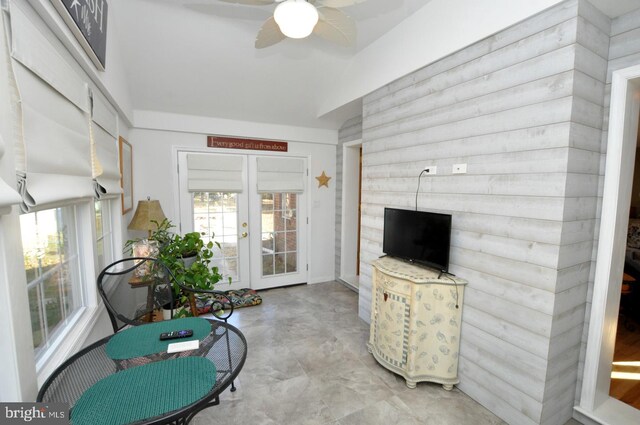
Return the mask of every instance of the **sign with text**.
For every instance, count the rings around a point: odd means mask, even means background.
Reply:
[[[5,425],[15,424],[50,425],[69,425],[69,405],[66,403],[35,403],[31,402],[21,403],[8,403],[4,402],[0,404],[0,424]]]
[[[107,27],[108,7],[107,0],[52,0],[52,3],[80,43],[96,67],[101,71],[105,71],[106,55]]]
[[[236,149],[244,149],[266,151],[288,152],[288,143],[286,142],[266,140],[240,138],[213,136],[207,136],[207,146],[213,148]]]

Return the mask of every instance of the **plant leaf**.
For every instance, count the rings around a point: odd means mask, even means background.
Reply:
[[[356,37],[356,30],[355,23],[343,12],[337,9],[329,7],[318,7],[319,16],[319,20],[313,32],[317,35],[329,41],[337,43],[344,46],[351,46],[355,43]]]

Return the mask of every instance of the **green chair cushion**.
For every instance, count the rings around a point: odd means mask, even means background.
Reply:
[[[72,425],[114,425],[125,424],[162,415],[168,412],[183,408],[201,399],[214,387],[216,380],[216,367],[210,360],[200,357],[186,357],[156,362],[118,372],[99,381],[82,394],[70,413],[70,417]]]
[[[121,331],[113,336],[106,345],[106,352],[109,357],[115,360],[122,360],[154,354],[166,351],[169,344],[177,342],[182,342],[196,339],[201,341],[208,336],[211,331],[211,325],[207,320],[200,318],[195,318],[191,317],[153,323],[132,327]],[[160,341],[159,337],[161,333],[181,330],[188,329],[193,330],[193,337]]]

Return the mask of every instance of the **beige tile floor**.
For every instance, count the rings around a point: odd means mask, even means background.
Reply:
[[[191,424],[277,425],[358,425],[471,424],[476,425],[505,423],[456,388],[448,393],[438,384],[421,383],[413,390],[406,387],[403,380],[380,366],[367,351],[368,325],[357,317],[358,295],[335,281],[312,285],[306,285],[262,291],[263,305],[235,310],[230,322],[243,331],[248,343],[248,355],[245,365],[236,382],[238,389],[234,394],[227,389],[221,397],[220,405],[204,410],[195,417]]]

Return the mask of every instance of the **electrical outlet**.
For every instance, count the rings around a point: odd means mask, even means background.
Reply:
[[[438,174],[437,173],[437,166],[425,166],[423,170],[425,174],[432,175]]]
[[[454,164],[452,167],[452,173],[455,174],[465,174],[467,171],[467,165],[466,163],[464,164]]]

